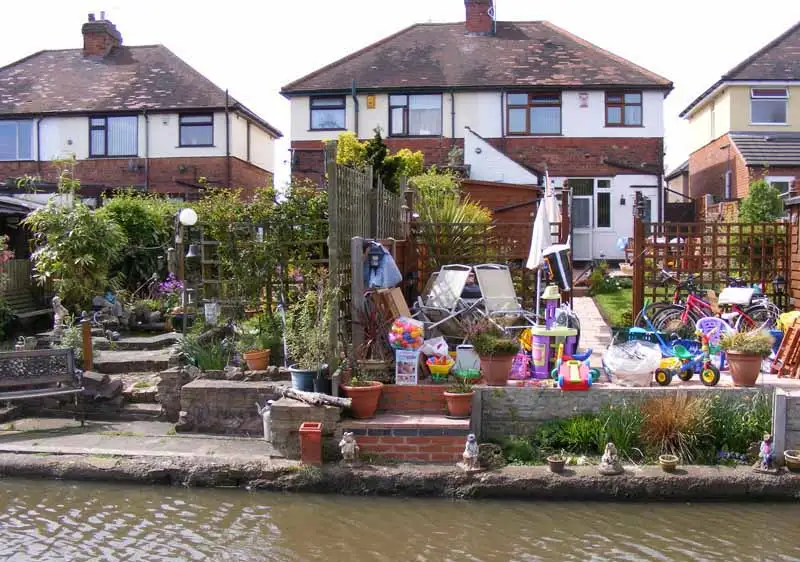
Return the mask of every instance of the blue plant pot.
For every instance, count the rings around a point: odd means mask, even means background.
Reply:
[[[314,380],[317,374],[317,370],[308,370],[300,369],[294,366],[290,366],[289,368],[291,375],[292,383],[292,387],[297,390],[310,392],[314,392]]]

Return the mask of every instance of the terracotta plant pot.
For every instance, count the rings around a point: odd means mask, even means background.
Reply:
[[[659,456],[659,463],[663,471],[671,473],[674,472],[680,459],[676,455],[664,454]]]
[[[746,354],[734,351],[727,351],[727,357],[734,386],[747,387],[752,387],[756,385],[760,372],[762,359],[760,355]]]
[[[547,458],[549,470],[554,473],[562,473],[565,467],[566,459],[556,456],[550,456]]]
[[[259,350],[246,352],[243,355],[249,370],[256,370],[261,371],[266,370],[269,363],[270,350]]]
[[[481,372],[487,385],[492,386],[506,386],[513,362],[515,354],[497,354],[490,356],[481,356],[480,359]]]
[[[796,473],[800,472],[800,451],[796,450],[788,450],[784,452],[784,456],[785,464],[787,468],[790,472]]]
[[[346,396],[352,399],[352,404],[350,410],[353,417],[358,419],[371,418],[375,416],[383,386],[383,383],[376,381],[369,381],[369,386],[351,386],[341,385],[344,391]]]
[[[470,418],[472,407],[472,399],[475,392],[461,393],[444,392],[444,394],[447,404],[449,415],[455,418]]]

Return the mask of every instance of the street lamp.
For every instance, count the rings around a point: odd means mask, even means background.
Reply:
[[[185,208],[180,211],[178,218],[180,224],[186,228],[186,239],[190,242],[188,251],[184,259],[193,259],[198,257],[197,245],[191,242],[190,229],[197,223],[198,219],[197,213],[192,208]],[[185,337],[188,311],[188,280],[185,274],[185,268],[182,267],[183,273],[182,277],[183,285],[183,313],[182,332]]]

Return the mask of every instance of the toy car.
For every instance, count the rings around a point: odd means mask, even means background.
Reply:
[[[593,380],[588,367],[585,362],[574,360],[568,360],[561,364],[557,380],[558,387],[563,391],[587,391],[592,385]]]
[[[673,377],[677,375],[684,382],[691,380],[695,373],[699,374],[701,382],[706,386],[713,386],[717,385],[720,379],[720,373],[718,368],[712,364],[706,345],[701,353],[694,355],[681,345],[675,345],[673,348],[674,357],[682,363],[677,367],[664,366],[663,362],[655,372],[654,376],[657,383],[662,386],[666,386],[670,384]]]

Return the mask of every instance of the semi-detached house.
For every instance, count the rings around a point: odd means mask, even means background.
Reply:
[[[413,25],[288,84],[281,91],[291,104],[292,175],[323,182],[322,140],[333,139],[342,131],[353,131],[361,138],[369,138],[379,126],[391,150],[406,148],[424,151],[427,164],[445,164],[453,146],[464,149],[464,163],[469,166],[471,180],[538,185],[545,170],[557,187],[568,181],[572,189],[573,254],[576,260],[623,257],[616,240],[632,235],[632,204],[637,191],[647,198],[648,216],[655,221],[661,214],[664,146],[663,101],[672,88],[672,82],[545,21],[516,22],[495,20],[492,0],[465,0],[466,22]]]
[[[83,194],[92,197],[114,188],[129,187],[192,199],[201,187],[201,177],[211,184],[248,188],[272,184],[275,141],[281,133],[162,45],[124,46],[121,34],[110,20],[91,14],[82,27],[83,49],[43,50],[0,69],[0,185],[12,190],[18,177],[29,175],[41,177],[44,184],[55,181],[54,159],[72,157],[79,161],[75,171],[84,186]]]

